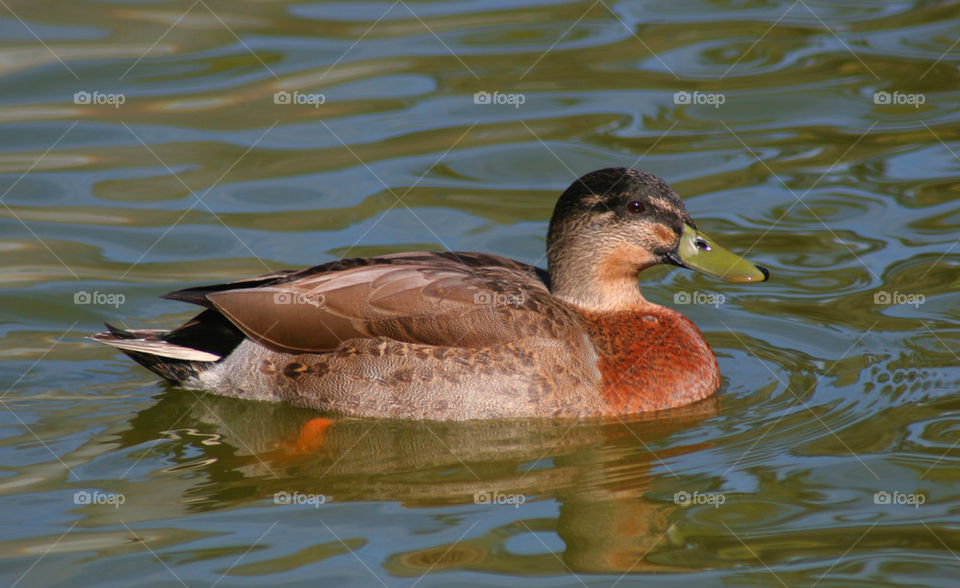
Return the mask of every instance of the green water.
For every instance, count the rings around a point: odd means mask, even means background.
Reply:
[[[236,585],[581,585],[955,585],[960,569],[960,377],[957,322],[960,12],[947,2],[340,2],[8,0],[0,5],[0,390],[0,577],[7,585]],[[195,310],[157,296],[174,289],[354,256],[419,249],[487,251],[542,265],[546,224],[558,194],[580,173],[613,164],[656,172],[679,191],[698,224],[722,244],[770,268],[773,279],[764,285],[727,284],[681,270],[653,269],[643,276],[644,295],[689,315],[715,348],[726,381],[716,399],[660,418],[602,422],[519,421],[460,424],[342,420],[313,452],[295,449],[310,412],[170,389],[117,352],[84,339],[104,322],[157,329],[178,324]],[[679,305],[678,293],[722,303]],[[476,103],[481,90],[504,104]]]

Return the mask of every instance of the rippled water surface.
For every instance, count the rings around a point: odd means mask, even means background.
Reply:
[[[650,581],[680,585],[952,585],[960,573],[960,412],[957,321],[960,14],[957,3],[764,1],[435,2],[139,1],[8,0],[0,4],[0,343],[2,398],[0,449],[0,576],[6,584],[271,585],[319,580],[326,585],[604,585]],[[615,164],[656,172],[680,192],[697,223],[723,244],[769,267],[774,278],[765,285],[728,284],[680,270],[652,269],[642,276],[645,296],[681,310],[703,330],[718,355],[725,382],[716,399],[658,417],[609,422],[516,421],[455,424],[343,420],[318,439],[309,435],[312,412],[169,389],[119,353],[84,338],[107,320],[128,327],[167,328],[188,318],[194,309],[157,297],[177,288],[354,256],[419,249],[487,251],[543,265],[544,234],[556,197],[578,174]]]

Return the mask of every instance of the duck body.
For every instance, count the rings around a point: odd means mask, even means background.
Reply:
[[[341,260],[299,271],[286,271],[232,283],[179,290],[165,297],[207,307],[201,314],[174,331],[116,329],[94,335],[95,339],[114,346],[178,386],[241,398],[286,402],[299,406],[359,417],[451,420],[488,418],[608,416],[665,409],[695,402],[716,392],[721,381],[716,358],[700,331],[679,312],[644,300],[635,277],[644,267],[665,262],[688,265],[672,258],[683,252],[711,274],[724,269],[738,281],[766,280],[766,272],[722,250],[722,269],[697,257],[692,227],[681,202],[663,181],[638,171],[611,167],[580,178],[560,198],[548,234],[548,271],[491,254],[454,252],[420,252]]]

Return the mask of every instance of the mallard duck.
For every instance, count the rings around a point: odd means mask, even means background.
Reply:
[[[637,274],[659,263],[679,266],[732,282],[767,281],[769,272],[725,250],[699,231],[676,192],[654,175],[633,169],[608,167],[580,177],[560,196],[548,226],[546,270],[495,255],[463,252],[414,252],[335,261],[299,271],[282,271],[239,281],[174,291],[164,298],[200,305],[207,309],[175,330],[126,330],[110,326],[92,338],[117,348],[177,386],[240,398],[274,401],[357,417],[454,420],[487,418],[609,416],[666,409],[692,403],[716,393],[721,381],[716,357],[697,327],[679,312],[647,301],[641,294]]]

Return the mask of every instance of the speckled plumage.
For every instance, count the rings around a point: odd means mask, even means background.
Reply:
[[[680,313],[644,300],[635,278],[645,267],[673,260],[684,226],[694,226],[678,196],[659,178],[634,170],[611,168],[590,173],[573,183],[558,201],[548,234],[548,272],[503,257],[474,253],[409,253],[337,261],[300,271],[286,271],[232,283],[180,290],[166,297],[205,306],[205,311],[173,332],[112,329],[93,338],[115,346],[175,384],[227,396],[276,401],[354,416],[455,420],[476,418],[609,415],[657,410],[688,404],[713,394],[721,383],[716,359],[698,329]]]

